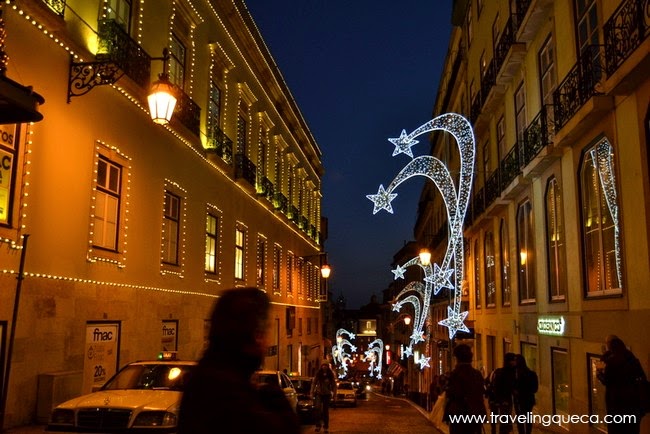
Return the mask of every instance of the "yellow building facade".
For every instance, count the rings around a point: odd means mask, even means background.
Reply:
[[[452,35],[433,113],[458,112],[468,117],[474,127],[477,148],[472,196],[465,224],[465,273],[463,304],[469,312],[467,324],[474,330],[473,339],[455,339],[451,345],[463,341],[474,346],[475,366],[485,374],[502,365],[505,352],[522,353],[540,380],[535,413],[542,415],[605,415],[604,388],[596,379],[596,368],[606,335],[617,334],[640,360],[647,374],[650,370],[650,346],[643,332],[650,314],[649,189],[648,131],[650,93],[648,19],[647,2],[629,0],[623,1],[491,1],[469,0],[454,2]],[[440,260],[447,244],[447,223],[444,205],[433,185],[424,185],[415,233],[419,242],[433,250],[432,260]],[[437,360],[436,370],[443,373],[450,368],[448,329],[437,326],[433,333],[432,360]],[[432,152],[453,169],[459,165],[454,141],[442,134],[432,135]],[[597,423],[562,423],[549,428],[559,432],[606,432],[605,425]],[[444,319],[448,302],[444,294],[433,302],[432,324]],[[650,428],[646,417],[641,431]]]
[[[212,305],[222,289],[255,285],[267,292],[273,304],[265,368],[310,374],[323,357],[319,301],[322,297],[320,268],[327,225],[321,223],[322,154],[242,0],[32,0],[3,4],[9,78],[32,86],[44,99],[41,122],[1,125],[2,183],[0,210],[0,368],[11,368],[4,426],[15,426],[46,417],[51,405],[93,389],[128,361],[155,358],[161,350],[177,351],[180,359],[196,359],[201,356]],[[147,103],[149,88],[165,65],[178,101],[170,124],[153,124]],[[17,292],[20,296],[16,318],[13,313]],[[168,48],[168,60],[163,60],[163,48]],[[18,279],[23,258],[23,279]],[[15,317],[15,338],[10,340]]]

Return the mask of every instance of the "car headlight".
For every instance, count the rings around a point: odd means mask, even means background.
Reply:
[[[366,385],[366,387],[365,387],[367,391],[370,391],[371,390],[371,386],[370,385]]]
[[[144,411],[139,414],[136,418],[133,424],[134,427],[142,427],[165,426],[175,426],[177,423],[177,416],[173,413],[162,411]]]
[[[75,419],[73,410],[65,409],[54,409],[51,415],[51,424],[59,424],[74,425],[74,419]]]

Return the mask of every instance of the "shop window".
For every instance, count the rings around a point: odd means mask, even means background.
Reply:
[[[569,356],[567,350],[558,348],[551,348],[552,380],[553,414],[562,415],[569,415],[569,403],[571,391],[569,376],[570,371]]]

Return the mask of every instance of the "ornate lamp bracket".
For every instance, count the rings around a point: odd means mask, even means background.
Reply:
[[[100,85],[113,84],[124,75],[123,71],[116,63],[109,61],[81,62],[77,63],[71,61],[70,66],[68,89],[68,97],[67,102],[70,103],[72,97],[86,94],[96,86]]]

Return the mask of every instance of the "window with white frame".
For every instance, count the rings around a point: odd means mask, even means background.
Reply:
[[[162,255],[163,263],[175,265],[179,265],[179,249],[178,249],[180,237],[180,215],[181,201],[180,197],[174,194],[169,191],[165,191],[163,221],[163,232]]]
[[[206,217],[205,247],[205,272],[212,274],[217,274],[218,260],[218,237],[219,221],[218,216],[208,213]]]
[[[552,177],[547,183],[547,187],[545,200],[546,204],[546,232],[549,275],[549,283],[550,299],[553,301],[560,301],[565,299],[566,293],[566,259],[565,246],[566,242],[565,238],[562,208],[561,188],[556,178]]]
[[[494,237],[492,231],[488,231],[485,235],[484,243],[485,275],[486,297],[486,307],[490,308],[496,306],[496,286],[495,277],[496,273],[495,270],[496,264],[494,246]]]
[[[533,215],[531,201],[527,200],[518,207],[517,214],[517,240],[519,257],[518,262],[519,304],[534,303],[536,298],[535,283],[535,251],[534,238]]]
[[[581,220],[583,236],[584,267],[586,275],[587,289],[587,296],[609,295],[621,293],[623,288],[622,277],[622,271],[623,267],[619,223],[619,209],[615,176],[614,163],[615,151],[607,139],[603,138],[597,144],[586,150],[580,170],[579,176],[581,185]]]
[[[186,47],[178,36],[174,33],[172,33],[169,43],[169,55],[168,72],[170,81],[182,90],[184,86],[187,56]]]
[[[245,252],[245,230],[241,227],[237,227],[235,230],[235,252],[234,275],[235,279],[240,280],[244,279],[245,266],[244,268]]]
[[[500,233],[499,238],[500,242],[501,264],[501,284],[502,306],[511,306],[511,292],[509,250],[509,238],[507,225],[505,219],[501,219],[500,226]]]
[[[102,156],[100,156],[97,162],[97,174],[95,194],[95,204],[93,220],[93,246],[115,251],[117,250],[119,223],[119,217],[121,200],[122,166]]]
[[[553,92],[557,85],[557,78],[554,55],[555,48],[553,36],[550,34],[539,52],[539,71],[540,77],[541,93],[543,104],[553,104]],[[553,111],[550,109],[549,113]]]

